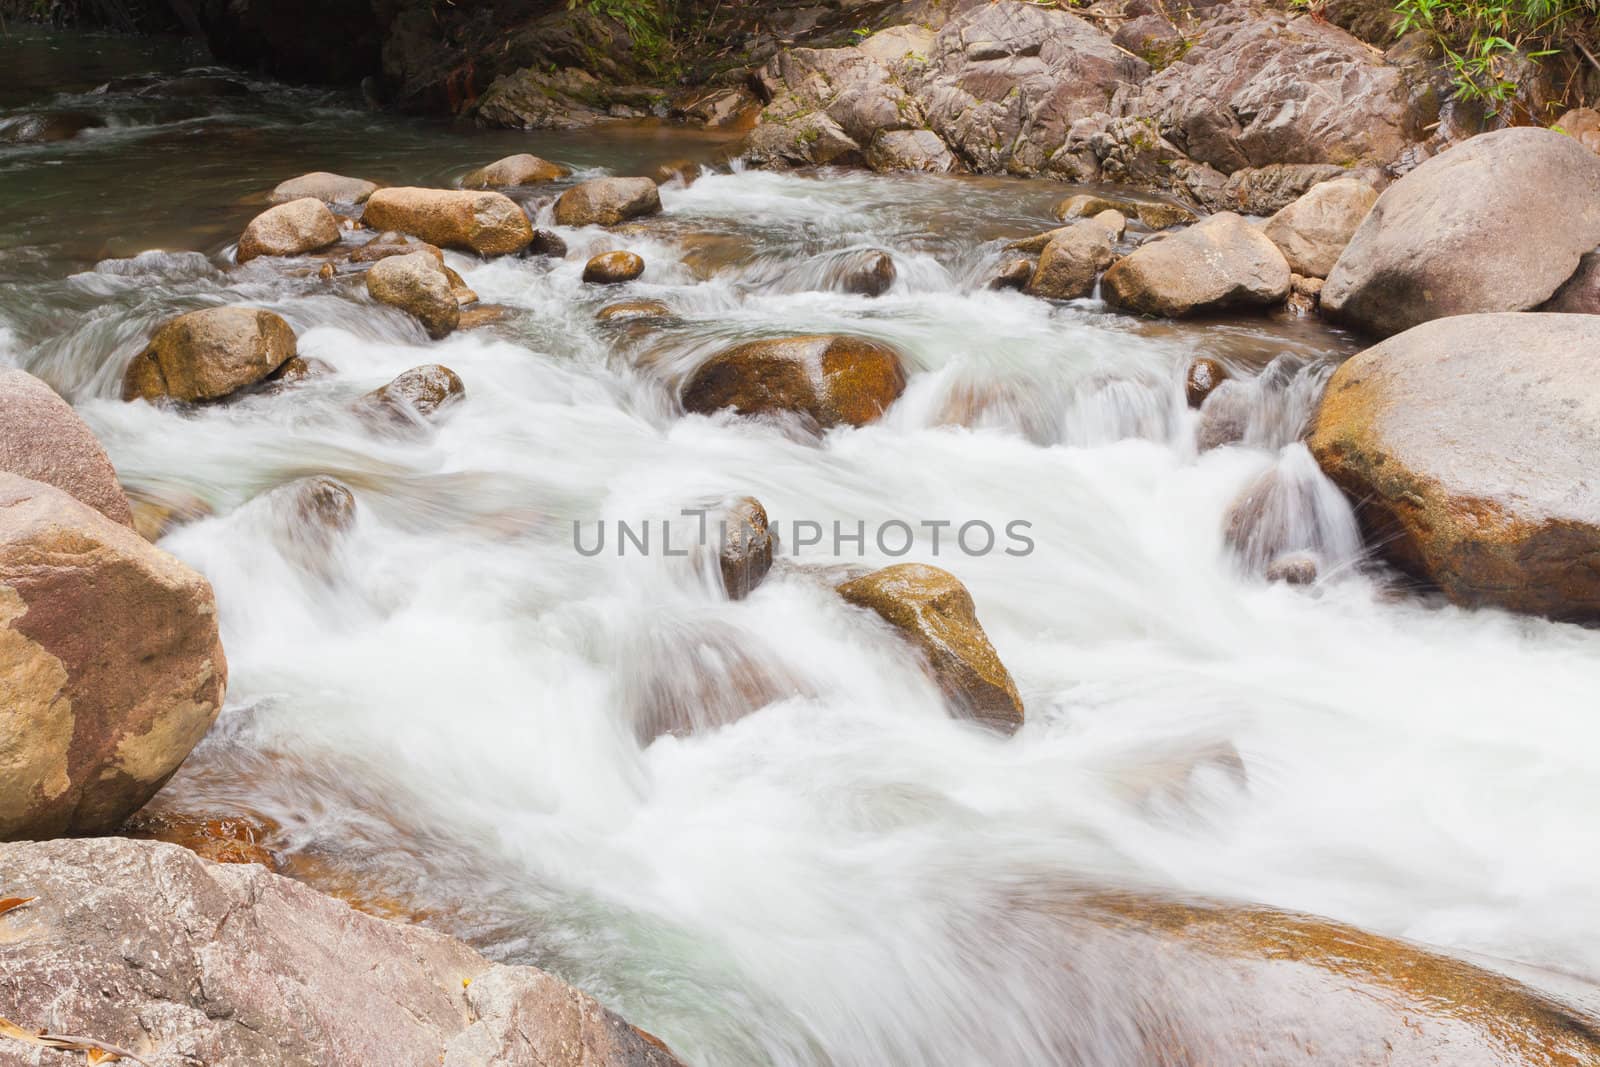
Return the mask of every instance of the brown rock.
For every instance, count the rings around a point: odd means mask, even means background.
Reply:
[[[1268,238],[1237,215],[1223,212],[1172,236],[1144,245],[1115,263],[1104,277],[1103,293],[1108,303],[1127,310],[1173,318],[1231,308],[1268,306],[1282,302],[1289,293],[1290,271],[1283,256]]]
[[[136,531],[147,540],[154,543],[177,526],[212,515],[214,511],[209,503],[196,495],[179,490],[136,490],[129,495],[133,516],[133,525]]]
[[[1025,289],[1029,294],[1052,299],[1069,300],[1087,296],[1092,293],[1099,273],[1111,264],[1113,257],[1113,238],[1108,228],[1095,220],[1084,220],[1067,227],[1049,242],[1040,255],[1037,268]]]
[[[0,686],[7,694],[0,706],[0,753],[4,753],[5,774],[0,777],[0,839],[110,832],[155,794],[204,735],[220,710],[227,675],[211,589],[204,579],[133,532],[53,487],[9,474],[0,475]]]
[[[407,237],[395,231],[387,231],[352,251],[349,256],[350,261],[356,263],[369,263],[394,256],[426,252],[443,266],[443,252],[434,245]]]
[[[1232,377],[1227,369],[1218,361],[1209,357],[1195,358],[1189,365],[1185,377],[1185,393],[1188,406],[1192,408],[1200,408],[1208,396],[1224,381]]]
[[[378,187],[372,182],[325,172],[313,172],[280,183],[269,196],[270,201],[276,205],[310,197],[326,203],[349,204],[356,205],[364,203]]]
[[[1547,301],[1534,310],[1545,312],[1592,314],[1600,314],[1600,253],[1590,252],[1583,255],[1576,270]]]
[[[1319,183],[1293,203],[1276,213],[1265,226],[1264,233],[1280,248],[1294,273],[1307,277],[1326,278],[1351,238],[1378,198],[1378,193],[1365,183],[1350,178]]]
[[[867,165],[877,172],[890,172],[949,173],[961,169],[958,160],[937,134],[929,129],[881,131],[872,138],[866,152]]]
[[[941,688],[960,713],[1008,734],[1023,724],[1023,706],[1014,683],[980,625],[972,598],[962,583],[946,571],[921,564],[897,564],[841,584],[838,591],[850,603],[870,609],[901,631],[926,657]]]
[[[921,108],[887,67],[855,47],[786,49],[771,59],[757,76],[769,101],[744,147],[745,156],[766,165],[862,164],[867,160],[866,146],[888,131],[910,130],[922,126]]]
[[[769,531],[767,513],[759,501],[752,497],[745,497],[736,502],[722,517],[724,535],[718,558],[723,587],[731,601],[743,599],[760,584],[772,566],[776,538]]]
[[[7,888],[35,901],[7,917],[0,968],[8,977],[7,1017],[136,1049],[152,1063],[374,1065],[389,1067],[674,1067],[678,1062],[662,1047],[579,991],[538,970],[492,963],[459,941],[424,928],[374,918],[256,864],[213,864],[172,843],[115,839],[18,844],[0,847]]]
[[[612,251],[592,257],[586,265],[582,276],[585,283],[610,285],[625,283],[641,276],[645,269],[644,259],[636,254],[628,251]]]
[[[413,235],[440,247],[461,249],[484,255],[510,254],[523,250],[532,241],[533,231],[527,217],[516,203],[497,192],[412,188],[379,189],[367,202],[362,218],[363,224],[375,230],[395,230]]]
[[[1579,107],[1567,111],[1553,124],[1552,128],[1572,138],[1590,151],[1600,153],[1600,111],[1586,107]]]
[[[897,271],[893,257],[887,252],[880,249],[870,249],[851,254],[842,264],[838,287],[843,292],[872,297],[880,296],[892,287],[897,276]]]
[[[706,415],[728,407],[740,415],[755,416],[793,412],[807,417],[824,429],[840,425],[860,426],[877,420],[904,389],[907,375],[899,353],[886,345],[861,338],[839,335],[813,335],[750,341],[718,353],[695,370],[684,386],[681,398],[685,410]]]
[[[1217,384],[1202,402],[1197,427],[1197,449],[1202,452],[1243,441],[1247,435],[1254,413],[1254,391],[1237,380],[1227,379]]]
[[[407,370],[387,384],[361,398],[356,405],[357,414],[379,417],[393,424],[414,425],[430,419],[439,411],[461,399],[465,392],[464,384],[454,371],[442,365],[432,364]]]
[[[1272,560],[1265,569],[1264,574],[1268,581],[1294,585],[1310,585],[1316,582],[1319,572],[1318,562],[1312,554],[1300,552],[1281,555]]]
[[[1115,211],[1124,216],[1137,217],[1146,228],[1159,231],[1176,225],[1194,222],[1197,218],[1194,212],[1179,205],[1159,201],[1109,197],[1091,194],[1074,194],[1055,204],[1054,215],[1064,221],[1098,216],[1108,211]]]
[[[1008,289],[1022,290],[1033,277],[1038,265],[1038,260],[1024,255],[1011,255],[1002,261],[988,287],[993,290]]]
[[[1600,619],[1600,486],[1593,473],[1594,442],[1600,439],[1600,395],[1592,386],[1600,367],[1600,320],[1588,315],[1508,314],[1450,316],[1413,328],[1357,355],[1341,366],[1328,384],[1308,443],[1322,468],[1355,502],[1371,544],[1402,569],[1433,582],[1458,604],[1493,604],[1515,611],[1588,621]]]
[[[461,310],[457,329],[462,330],[476,329],[500,323],[513,315],[514,309],[505,305],[480,303]]]
[[[685,159],[676,159],[658,166],[652,173],[652,178],[658,185],[665,185],[675,181],[680,182],[686,187],[693,184],[707,169],[704,165],[696,161]]]
[[[277,863],[266,843],[281,834],[282,828],[272,820],[260,815],[240,815],[198,814],[176,810],[157,802],[137,813],[118,830],[118,836],[139,840],[159,841],[180,846],[211,862],[259,864],[269,869],[276,869]]]
[[[286,321],[271,311],[248,307],[222,307],[187,313],[167,322],[155,333],[146,349],[131,362],[124,376],[123,400],[167,398],[181,402],[211,401],[263,380],[296,355],[296,336]]]
[[[459,325],[460,306],[447,275],[438,262],[426,253],[419,252],[408,255],[384,258],[373,265],[366,275],[367,290],[375,300],[403,310],[420,320],[430,337],[438,339],[447,335]]]
[[[323,201],[309,196],[270,208],[248,224],[238,244],[237,261],[242,264],[260,256],[292,256],[316,250],[338,242],[340,238],[338,223]]]
[[[476,189],[510,187],[554,181],[568,176],[572,173],[569,168],[526,153],[509,156],[467,174],[462,180],[462,187]]]
[[[134,525],[129,503],[106,452],[85,423],[48,385],[22,370],[0,367],[0,471],[49,484],[85,503],[113,521],[128,526]]]
[[[540,256],[558,258],[564,258],[568,252],[568,247],[566,243],[559,235],[548,229],[536,229],[531,241],[524,254],[530,256]]]
[[[669,305],[657,300],[639,300],[622,302],[606,306],[596,314],[597,320],[604,323],[626,323],[644,320],[666,320],[676,318],[676,314]]]
[[[1188,45],[1171,21],[1159,14],[1149,14],[1132,18],[1119,27],[1113,37],[1113,43],[1147,62],[1155,70],[1161,70],[1183,56]]]
[[[633,218],[656,214],[662,209],[657,185],[650,178],[605,178],[586,181],[564,192],[555,204],[555,219],[559,225],[573,227],[592,225],[612,226]]]

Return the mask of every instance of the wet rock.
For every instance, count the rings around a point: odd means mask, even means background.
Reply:
[[[125,527],[134,525],[130,504],[104,448],[76,412],[45,383],[22,370],[0,367],[0,471],[45,483],[68,494]]]
[[[136,840],[159,841],[179,846],[212,863],[230,863],[257,864],[274,870],[278,865],[267,843],[281,835],[283,829],[272,820],[260,815],[238,815],[198,814],[176,810],[158,802],[133,815],[118,831],[118,835]]]
[[[155,401],[163,398],[183,402],[198,402],[218,399],[264,379],[297,354],[296,336],[286,321],[273,312],[250,307],[223,307],[187,313],[167,322],[155,334],[146,348],[130,364],[124,376],[122,399]]]
[[[718,557],[719,569],[724,589],[731,600],[743,599],[760,584],[772,566],[776,540],[768,528],[768,516],[760,502],[751,496],[737,501],[721,518],[724,534]]]
[[[879,172],[902,172],[947,173],[960,169],[960,163],[936,133],[930,130],[883,130],[872,138],[866,152],[866,165]]]
[[[686,187],[692,184],[708,170],[703,164],[689,159],[676,159],[656,167],[651,176],[658,186],[678,182]]]
[[[1038,266],[1038,260],[1025,255],[1012,255],[1003,260],[987,286],[992,290],[1011,289],[1022,290],[1032,278]]]
[[[1218,383],[1201,403],[1199,420],[1197,426],[1197,449],[1202,453],[1220,447],[1241,442],[1246,438],[1253,413],[1253,395],[1250,389],[1236,380],[1229,379]]]
[[[733,128],[745,128],[753,121],[762,106],[746,87],[732,88],[716,88],[694,93],[689,97],[674,103],[669,113],[674,120],[692,123],[710,129]]]
[[[562,165],[553,163],[528,153],[522,153],[506,157],[470,172],[461,180],[464,188],[481,189],[519,186],[554,181],[571,175],[571,169]]]
[[[0,474],[0,663],[5,664],[6,698],[0,709],[0,750],[5,751],[5,774],[0,779],[0,839],[110,832],[155,794],[204,735],[220,709],[227,676],[212,592],[206,580],[122,525],[52,486],[10,474]]]
[[[1348,506],[1337,488],[1324,476],[1303,444],[1297,442],[1282,451],[1276,464],[1247,485],[1230,505],[1224,520],[1224,542],[1246,570],[1274,581],[1289,581],[1300,584],[1309,563],[1310,580],[1315,580],[1321,559],[1353,559],[1360,551],[1360,538]]]
[[[602,178],[584,182],[564,192],[555,204],[555,219],[559,225],[573,227],[592,225],[611,226],[634,218],[657,214],[662,210],[657,186],[650,178]]]
[[[26,144],[51,143],[71,139],[84,130],[106,126],[102,117],[89,112],[56,112],[45,114],[25,114],[0,121],[0,144]]]
[[[1457,604],[1486,604],[1563,619],[1600,620],[1600,485],[1593,476],[1594,441],[1600,440],[1600,396],[1592,386],[1600,366],[1600,320],[1588,315],[1509,314],[1459,315],[1425,323],[1364,351],[1342,365],[1328,384],[1309,441],[1320,467],[1355,501],[1371,544],[1399,568],[1435,583]]]
[[[1160,14],[1149,14],[1132,18],[1117,29],[1112,39],[1114,44],[1144,60],[1154,70],[1162,70],[1181,57],[1187,49],[1187,42],[1170,20]]]
[[[1064,10],[1006,0],[999,3],[978,5],[950,20],[937,34],[931,48],[926,76],[919,82],[916,95],[926,113],[927,124],[958,155],[981,172],[1035,173],[1043,169],[1051,154],[1064,143],[1073,120],[1104,110],[1119,84],[1139,82],[1148,72],[1148,64],[1116,47],[1109,36],[1086,21]]]
[[[1476,136],[1421,164],[1383,192],[1329,275],[1321,306],[1329,317],[1383,337],[1442,316],[1531,309],[1548,299],[1576,271],[1582,256],[1600,246],[1600,158],[1572,139],[1547,129],[1513,128]]]
[[[564,239],[551,230],[541,228],[534,231],[533,239],[523,253],[527,256],[563,258],[568,254],[568,246]]]
[[[148,541],[155,543],[173,529],[181,525],[211,516],[214,512],[210,504],[202,498],[183,490],[162,488],[158,489],[141,489],[130,492],[129,499],[135,530]]]
[[[435,259],[423,251],[407,255],[385,258],[374,264],[365,276],[368,293],[377,301],[401,309],[419,320],[431,338],[438,339],[447,335],[459,325],[460,307],[448,277]]]
[[[646,745],[663,735],[688,736],[717,729],[779,701],[798,696],[815,696],[813,689],[765,645],[737,627],[712,619],[697,619],[691,624],[672,618],[634,633],[621,655],[621,701],[631,714],[637,739]]]
[[[898,564],[846,582],[837,589],[848,602],[872,610],[903,633],[924,655],[948,701],[963,715],[1005,733],[1013,732],[1023,724],[1023,706],[1015,684],[980,625],[971,595],[960,581],[942,569],[920,564]]]
[[[852,253],[838,264],[836,287],[841,292],[874,297],[884,294],[891,288],[897,276],[897,271],[893,257],[887,252],[880,249],[870,249]]]
[[[866,158],[861,145],[851,138],[835,120],[821,112],[814,112],[780,123],[760,125],[751,134],[745,146],[745,156],[757,163],[768,165],[807,166],[856,166],[865,164]]]
[[[796,48],[780,52],[756,75],[769,101],[745,145],[745,154],[759,163],[795,165],[866,162],[866,148],[882,133],[921,127],[921,109],[890,69],[855,47],[826,49]]]
[[[585,266],[582,277],[584,283],[609,285],[629,282],[641,276],[645,270],[645,263],[641,256],[627,251],[612,251],[592,257]]]
[[[1106,227],[1092,220],[1086,220],[1067,227],[1047,244],[1040,256],[1037,267],[1025,290],[1028,294],[1052,299],[1069,300],[1090,296],[1101,271],[1111,264],[1113,258],[1112,235]]]
[[[322,200],[306,197],[270,208],[249,223],[238,243],[237,259],[240,264],[261,256],[293,256],[319,249],[335,243],[340,239],[338,223]]]
[[[1584,147],[1594,152],[1600,153],[1600,111],[1586,107],[1579,107],[1567,111],[1553,124],[1552,128],[1572,138]]]
[[[1160,230],[1194,221],[1198,218],[1193,211],[1178,205],[1155,201],[1108,197],[1092,194],[1074,194],[1063,199],[1053,208],[1056,217],[1065,221],[1099,215],[1109,211],[1138,218],[1143,225],[1152,230]]]
[[[271,193],[269,199],[273,204],[282,204],[309,197],[331,204],[362,204],[379,188],[376,184],[366,180],[325,172],[313,172],[281,182]]]
[[[677,316],[670,306],[658,300],[627,301],[609,305],[599,311],[595,317],[602,323],[617,324],[644,321],[659,321],[675,319]]]
[[[296,356],[287,361],[268,377],[267,382],[274,385],[285,387],[295,385],[315,378],[328,376],[334,372],[334,368],[326,361],[313,357],[304,357]]]
[[[1377,192],[1364,183],[1349,178],[1320,183],[1291,204],[1275,214],[1266,224],[1263,232],[1280,248],[1294,273],[1307,277],[1326,278],[1346,246],[1378,198]]]
[[[1200,409],[1208,396],[1224,381],[1228,380],[1231,376],[1227,369],[1218,361],[1209,357],[1200,357],[1191,361],[1185,375],[1185,393],[1188,407]]]
[[[497,255],[519,252],[532,241],[532,228],[521,208],[502,194],[490,191],[445,190],[418,188],[389,188],[379,190],[367,201],[362,219],[364,225],[377,230],[395,230],[413,235],[440,247],[461,249],[484,255]]]
[[[418,252],[426,252],[442,265],[444,252],[435,246],[426,242],[409,238],[396,231],[386,231],[367,243],[353,250],[348,257],[352,263],[369,263],[393,256],[408,255]]]
[[[1113,240],[1119,240],[1124,236],[1127,226],[1127,219],[1121,212],[1115,209],[1106,209],[1090,217],[1090,221],[1104,228],[1110,235]]]
[[[106,838],[0,846],[8,889],[35,900],[8,918],[0,965],[15,981],[8,1017],[143,1051],[164,1064],[181,1058],[211,1064],[356,1064],[584,1067],[675,1067],[672,1054],[585,995],[539,970],[494,964],[460,942],[424,928],[375,918],[255,864],[213,864],[178,845]]]
[[[861,338],[839,335],[812,335],[751,341],[720,352],[696,369],[685,384],[680,398],[686,411],[707,415],[726,408],[747,416],[795,413],[806,417],[823,429],[841,425],[861,426],[877,420],[906,387],[906,372],[899,353],[886,345]]]
[[[464,383],[454,371],[442,365],[432,364],[407,370],[386,385],[364,396],[356,402],[355,411],[363,417],[401,427],[414,426],[430,420],[440,411],[461,399],[465,393]]]
[[[345,535],[353,529],[357,520],[357,503],[352,490],[332,477],[320,475],[296,480],[272,490],[261,503],[271,514],[273,542],[284,559],[315,578],[331,582],[337,574],[338,549]]]
[[[1297,315],[1311,314],[1320,305],[1320,294],[1325,285],[1324,279],[1293,274],[1291,278],[1291,290],[1286,306],[1292,312]]]
[[[1237,215],[1223,212],[1165,239],[1145,244],[1113,265],[1105,275],[1103,290],[1108,303],[1127,310],[1173,318],[1232,308],[1264,307],[1282,302],[1289,293],[1290,270],[1282,254],[1266,236]]]
[[[1308,553],[1289,553],[1273,559],[1266,567],[1264,575],[1268,581],[1298,586],[1315,584],[1319,574],[1319,567],[1316,558]]]
[[[514,309],[506,305],[481,303],[461,310],[457,330],[475,329],[497,324],[506,320],[514,314]]]

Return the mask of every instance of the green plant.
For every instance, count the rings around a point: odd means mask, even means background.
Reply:
[[[568,0],[568,10],[586,10],[615,20],[626,29],[632,41],[635,52],[648,63],[655,65],[662,63],[670,50],[671,22],[661,0]]]
[[[1535,60],[1560,52],[1567,36],[1584,34],[1600,11],[1600,0],[1398,0],[1394,9],[1401,18],[1396,28],[1396,37],[1418,30],[1426,32],[1440,50],[1450,70],[1456,99],[1482,101],[1491,112],[1498,111],[1515,93],[1516,85],[1511,76],[1512,62],[1519,54]]]

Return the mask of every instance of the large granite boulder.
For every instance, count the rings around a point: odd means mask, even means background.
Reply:
[[[1578,269],[1580,258],[1600,245],[1600,157],[1570,137],[1545,129],[1513,128],[1476,136],[1432,158],[1394,183],[1381,195],[1339,259],[1322,294],[1322,310],[1332,318],[1384,337],[1441,316],[1532,309],[1549,298]]]
[[[1038,263],[1024,289],[1032,295],[1055,299],[1069,300],[1087,296],[1092,292],[1100,272],[1112,262],[1115,233],[1112,228],[1094,218],[1081,220],[1056,232],[1041,251]]]
[[[866,161],[868,149],[882,132],[913,130],[922,125],[922,111],[892,71],[861,48],[850,47],[830,49],[796,48],[779,53],[757,75],[764,96],[769,99],[746,145],[747,154],[758,162],[793,164]]]
[[[591,225],[612,226],[631,219],[656,214],[662,210],[658,187],[652,179],[643,177],[614,177],[589,180],[569,189],[557,199],[554,210],[556,222],[560,225],[574,227]]]
[[[460,307],[445,268],[428,252],[418,251],[410,254],[386,257],[373,264],[366,274],[366,289],[375,300],[407,312],[419,320],[430,337],[438,339],[447,335],[459,325]]]
[[[326,203],[355,205],[364,203],[378,187],[375,183],[362,179],[349,177],[327,172],[312,172],[285,181],[276,186],[268,198],[273,204],[281,204],[309,197]]]
[[[1317,413],[1309,444],[1320,466],[1355,502],[1370,542],[1400,568],[1435,583],[1456,603],[1493,605],[1565,619],[1600,620],[1600,481],[1595,472],[1596,441],[1600,441],[1600,317],[1546,313],[1502,313],[1446,317],[1413,328],[1351,358],[1334,373]]]
[[[1221,213],[1161,240],[1147,243],[1114,264],[1105,274],[1102,287],[1106,301],[1114,306],[1150,315],[1176,317],[1235,308],[1263,307],[1280,303],[1288,296],[1291,271],[1281,252],[1261,231],[1233,213]]]
[[[514,202],[498,192],[403,187],[378,190],[367,200],[362,219],[364,225],[379,232],[392,230],[416,236],[434,245],[470,251],[487,256],[521,252],[533,239],[532,227],[522,209]]]
[[[381,1064],[403,1067],[672,1067],[679,1062],[662,1045],[575,989],[536,968],[493,964],[463,943],[440,933],[367,915],[257,864],[213,864],[172,843],[109,838],[0,845],[0,891],[33,900],[0,918],[0,1018],[118,1046],[154,1067],[188,1067],[193,1064],[310,1065]]]
[[[1281,249],[1294,274],[1325,279],[1379,196],[1368,183],[1351,179],[1338,179],[1317,184],[1296,200],[1273,215],[1264,228],[1265,234]]]
[[[681,400],[685,410],[707,415],[726,408],[745,416],[798,414],[824,429],[842,425],[860,426],[877,420],[906,387],[906,371],[899,352],[887,345],[861,338],[841,335],[813,335],[749,341],[715,354],[692,373],[683,386]]]
[[[463,187],[476,189],[510,187],[554,181],[571,175],[570,168],[543,159],[528,153],[519,153],[501,159],[470,172],[461,179]]]
[[[316,250],[338,242],[340,235],[337,222],[323,200],[308,196],[275,206],[260,214],[248,224],[238,243],[237,260],[241,264],[262,256],[293,256]]]
[[[110,831],[146,802],[168,779],[210,727],[221,707],[227,674],[211,588],[206,580],[134,532],[54,487],[11,474],[0,474],[0,694],[0,839]]]
[[[185,313],[163,325],[125,371],[122,396],[125,401],[168,399],[186,403],[216,400],[266,378],[298,354],[296,337],[290,325],[274,312],[248,307],[220,307]]]
[[[1023,723],[1023,705],[1014,683],[978,621],[973,599],[963,584],[949,572],[928,565],[911,563],[894,565],[843,583],[837,590],[848,602],[871,610],[900,631],[924,655],[945,696],[962,716],[973,718],[1001,732],[1012,733]]]
[[[133,526],[131,506],[103,447],[77,413],[45,383],[22,370],[0,367],[0,471],[46,483],[75,497],[117,523]]]

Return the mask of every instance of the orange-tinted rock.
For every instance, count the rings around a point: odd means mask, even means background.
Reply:
[[[456,373],[448,367],[434,364],[409,369],[384,386],[366,395],[356,402],[355,409],[362,417],[374,418],[392,425],[404,426],[413,425],[432,419],[440,410],[461,399],[465,392],[464,384]]]
[[[732,600],[741,600],[757,587],[772,567],[776,539],[769,530],[767,513],[759,501],[752,497],[745,497],[736,502],[721,518],[725,532],[718,559],[724,589]]]
[[[238,244],[237,259],[240,264],[261,256],[293,256],[323,248],[340,240],[340,233],[337,221],[322,201],[310,196],[272,207],[249,222]]]
[[[584,182],[564,192],[555,204],[555,219],[559,225],[572,227],[591,225],[612,226],[630,219],[661,212],[661,202],[656,184],[651,178],[602,178]]]
[[[131,362],[124,376],[123,400],[155,400],[165,398],[183,402],[198,402],[218,399],[244,387],[261,382],[297,354],[297,338],[288,323],[273,312],[249,307],[222,307],[187,313],[167,322],[155,333],[146,349]]]
[[[534,233],[526,215],[516,203],[498,192],[407,188],[380,189],[367,201],[361,221],[375,230],[398,230],[444,248],[457,248],[489,256],[521,252],[531,241]]]
[[[210,861],[220,863],[255,863],[276,870],[277,862],[269,848],[269,842],[281,834],[281,827],[265,816],[233,814],[199,814],[180,811],[158,803],[136,814],[118,830],[119,835],[135,839],[154,840],[179,845]]]
[[[906,372],[898,351],[881,343],[844,335],[814,335],[751,341],[718,353],[695,370],[683,387],[682,402],[687,411],[707,414],[727,408],[743,415],[801,414],[823,428],[845,425],[861,426],[877,420],[906,387]]]
[[[572,174],[569,168],[527,153],[522,153],[503,158],[467,174],[462,180],[462,187],[476,189],[510,187],[554,181]]]
[[[1188,406],[1192,408],[1200,408],[1208,396],[1224,381],[1231,377],[1226,368],[1218,361],[1209,357],[1200,357],[1191,361],[1185,375],[1185,393]]]
[[[583,272],[583,281],[592,284],[619,284],[634,280],[643,274],[645,267],[644,259],[636,254],[628,251],[611,251],[595,256],[588,261]]]

